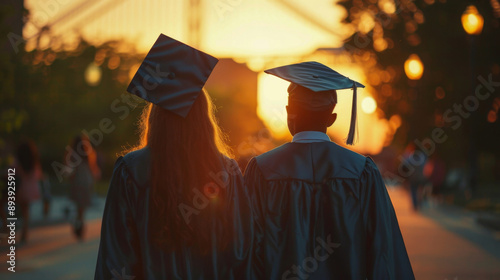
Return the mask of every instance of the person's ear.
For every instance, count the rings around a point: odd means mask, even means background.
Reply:
[[[293,137],[294,134],[295,136],[295,124],[294,117],[289,107],[290,106],[286,106],[287,114],[287,124],[289,131]]]
[[[337,114],[336,113],[332,113],[334,114],[329,115],[327,122],[327,127],[328,127],[332,126],[334,122],[335,122],[337,118]]]

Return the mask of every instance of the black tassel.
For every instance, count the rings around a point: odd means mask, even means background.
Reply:
[[[353,84],[353,99],[351,116],[351,120],[350,127],[346,143],[348,145],[353,145],[356,130],[357,114],[357,87],[354,81]]]

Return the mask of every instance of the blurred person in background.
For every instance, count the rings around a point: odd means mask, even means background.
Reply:
[[[228,147],[215,118],[212,101],[202,88],[218,60],[162,34],[155,43],[129,85],[128,91],[152,103],[145,108],[142,120],[142,139],[139,147],[116,161],[106,200],[102,222],[101,237],[95,274],[95,279],[129,278],[146,279],[254,279],[250,274],[250,258],[252,239],[252,228],[250,202],[243,183],[241,172],[235,160],[229,158]]]
[[[449,168],[446,174],[444,182],[444,186],[446,189],[447,196],[447,200],[453,200],[455,195],[457,195],[466,199],[470,199],[470,194],[471,192],[469,188],[468,183],[470,179],[470,175],[468,171],[466,162],[462,158],[461,160],[455,161],[449,164]]]
[[[51,184],[48,176],[44,173],[40,181],[41,196],[43,204],[43,215],[45,219],[47,219],[49,214],[51,201],[52,197],[51,192]]]
[[[30,207],[32,202],[38,200],[40,197],[39,182],[42,176],[42,171],[38,151],[34,142],[30,140],[25,140],[16,148],[16,160],[15,164],[16,170],[16,194],[16,203],[19,207],[21,216],[23,219],[21,234],[21,242],[27,242],[28,234],[30,219]]]
[[[446,174],[446,165],[444,161],[440,157],[437,153],[430,156],[424,168],[424,175],[426,176],[430,189],[428,194],[428,198],[433,198],[429,202],[433,203],[433,200],[437,202],[442,202],[442,198],[443,186],[445,182]]]
[[[412,204],[414,211],[418,211],[421,205],[423,192],[424,187],[427,182],[426,176],[424,174],[424,167],[426,166],[427,158],[425,154],[421,151],[417,149],[414,143],[409,143],[405,149],[403,154],[403,158],[404,162],[402,163],[408,170],[409,174],[408,178],[408,182]]]
[[[100,170],[97,164],[96,153],[86,134],[82,134],[75,137],[72,143],[71,155],[65,158],[79,159],[70,176],[70,199],[75,203],[76,209],[76,216],[73,227],[75,236],[80,240],[83,240],[84,226],[84,220],[85,210],[90,206],[93,193],[94,182],[100,178]]]

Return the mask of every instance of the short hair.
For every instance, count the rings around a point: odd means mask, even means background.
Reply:
[[[296,115],[292,117],[298,123],[305,125],[322,125],[327,126],[328,118],[332,114],[335,104],[330,105],[327,109],[319,111],[313,111],[306,108],[300,103],[289,102],[288,107],[288,115]]]

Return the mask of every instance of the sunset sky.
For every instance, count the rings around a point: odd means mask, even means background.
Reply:
[[[200,9],[201,19],[201,49],[221,57],[234,57],[299,55],[310,52],[319,47],[340,47],[343,38],[321,28],[293,12],[289,7],[293,6],[323,25],[340,34],[341,27],[340,21],[344,16],[343,8],[334,5],[333,0],[311,0],[307,1],[293,0],[202,0]],[[91,8],[82,8],[54,25],[55,33],[67,32],[73,30],[79,30],[87,39],[98,42],[110,39],[123,39],[136,43],[139,50],[147,51],[160,32],[188,43],[189,15],[194,9],[188,6],[189,1],[150,0],[145,1],[131,0],[115,0],[99,1],[89,0],[86,6]],[[81,0],[26,0],[26,5],[31,11],[33,22],[38,26],[53,22],[80,5]],[[25,30],[25,36],[30,37],[35,29],[28,25]]]
[[[286,89],[288,83],[262,73],[265,68],[304,61],[310,53],[319,48],[338,48],[342,46],[342,42],[350,33],[351,28],[340,23],[347,13],[331,0],[203,0],[199,10],[201,17],[198,48],[220,58],[230,57],[239,62],[245,62],[251,70],[259,72],[259,104],[258,113],[278,138],[287,135],[284,119],[287,96]],[[121,39],[134,43],[139,51],[146,53],[161,32],[189,44],[193,37],[189,30],[189,20],[194,9],[188,6],[189,1],[145,0],[113,0],[101,1],[89,0],[82,6],[83,0],[26,0],[26,5],[31,13],[31,22],[26,25],[24,32],[25,38],[30,38],[37,33],[38,28],[49,23],[55,23],[52,28],[53,33],[61,35],[63,41],[70,45],[79,32],[89,41],[97,43],[112,39]],[[360,141],[353,149],[364,152],[377,153],[382,147],[388,125],[387,120],[378,118],[376,111],[368,115],[362,110],[369,103],[363,99],[370,96],[370,87],[359,90],[359,131]],[[345,90],[339,93],[339,104],[336,111],[340,116],[330,133],[340,140],[347,136],[352,96],[351,90]],[[359,66],[343,63],[329,64],[320,57],[319,61],[328,65],[341,73],[366,84],[365,78]],[[277,126],[276,118],[282,120]]]

